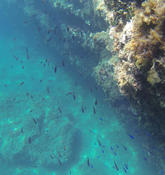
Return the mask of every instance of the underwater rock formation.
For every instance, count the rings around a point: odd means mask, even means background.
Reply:
[[[164,62],[165,58],[165,38],[164,40],[165,33],[164,29],[165,25],[165,1],[163,0],[155,1],[157,0],[148,0],[150,1],[143,2],[141,8],[134,9],[134,16],[131,21],[127,22],[125,26],[123,27],[121,32],[117,31],[117,27],[111,28],[110,35],[114,37],[114,45],[115,49],[119,54],[119,60],[117,65],[115,65],[115,75],[121,92],[129,97],[134,103],[137,108],[141,110],[143,114],[145,113],[153,118],[154,122],[158,125],[162,125],[162,121],[164,124],[164,119],[163,115],[165,108],[165,98],[164,89],[165,85],[164,80],[165,66]],[[159,118],[154,117],[155,115],[159,115]],[[150,122],[149,118],[146,122]],[[149,123],[144,123],[149,126]],[[163,133],[163,130],[158,134]]]
[[[137,122],[142,127],[146,129],[159,140],[158,147],[163,149],[164,145],[165,133],[165,119],[164,115],[165,111],[165,91],[164,93],[165,85],[165,16],[165,0],[148,0],[144,2],[140,1],[135,1],[131,6],[128,0],[128,6],[124,6],[121,13],[121,17],[115,10],[120,11],[119,9],[118,3],[123,3],[124,1],[113,3],[109,0],[105,0],[104,7],[104,11],[106,16],[106,20],[109,20],[109,24],[111,25],[109,32],[110,37],[114,40],[114,50],[118,56],[118,60],[116,64],[114,64],[114,76],[116,80],[121,93],[129,99],[133,108],[134,108],[139,116]],[[129,17],[123,16],[125,10]],[[161,164],[164,164],[163,159]],[[116,19],[116,13],[118,17]]]

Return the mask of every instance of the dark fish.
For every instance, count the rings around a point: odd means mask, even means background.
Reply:
[[[33,18],[37,16],[37,14],[33,14],[31,17]]]
[[[13,55],[16,60],[16,62],[19,58],[17,56]]]
[[[53,154],[50,154],[50,158],[53,159],[55,158]]]
[[[147,161],[147,159],[148,158],[144,157],[144,160]]]
[[[49,34],[52,30],[50,28],[47,33]]]
[[[27,92],[26,95],[27,96],[31,95]]]
[[[30,57],[29,56],[29,52],[27,47],[26,50],[26,57],[28,61]]]
[[[39,81],[42,82],[42,80]]]
[[[89,168],[90,166],[90,161],[88,157],[87,159],[87,164]]]
[[[117,154],[114,150],[113,154],[116,156],[117,156]]]
[[[127,147],[123,145],[124,150],[127,151]]]
[[[124,172],[127,173],[127,169],[123,167]]]
[[[58,152],[58,155],[61,159],[62,156],[60,152]]]
[[[112,146],[110,148],[112,152],[114,150]]]
[[[24,82],[23,80],[20,84],[21,87],[24,83]]]
[[[56,34],[57,30],[57,29],[56,25],[54,29],[54,34]]]
[[[50,42],[52,39],[52,37],[50,37],[45,41]]]
[[[50,88],[48,87],[47,86],[46,90],[49,95],[50,92]]]
[[[32,140],[30,136],[28,139],[28,143],[31,144]]]
[[[25,24],[26,24],[29,22],[27,21],[22,22]]]
[[[57,67],[55,65],[54,69],[54,73],[58,72],[57,71]]]
[[[62,112],[62,111],[60,107],[58,107],[58,110],[61,114]]]
[[[74,42],[75,38],[74,35],[72,35],[72,39]]]
[[[37,28],[38,32],[42,31],[41,30],[41,29],[38,25]]]
[[[67,28],[67,32],[71,31],[70,30],[68,26]]]
[[[114,165],[116,170],[119,171],[119,170],[118,166],[114,160]]]
[[[81,30],[80,35],[81,33],[81,37],[83,37],[83,32]]]
[[[62,165],[62,163],[60,159],[58,157],[58,162],[61,167]]]
[[[66,42],[66,38],[64,38],[63,40],[64,44]]]
[[[91,87],[90,90],[91,94],[93,91],[93,89]]]
[[[93,113],[96,114],[96,110],[94,106],[93,107]]]
[[[24,133],[24,131],[22,127],[21,129],[21,133]]]
[[[74,92],[69,92],[65,95],[72,95],[73,93]]]
[[[98,103],[96,98],[94,105],[95,103],[95,107]]]
[[[127,170],[128,170],[128,164],[125,163],[124,165]]]
[[[76,97],[74,93],[73,95],[73,99],[76,100]]]
[[[98,145],[101,146],[102,146],[101,141],[97,138]]]
[[[128,135],[131,139],[135,139],[136,138],[132,135],[128,134]]]
[[[24,69],[24,66],[22,66],[22,69]]]
[[[37,124],[37,120],[34,118],[33,117],[33,121],[36,125]]]
[[[81,110],[83,114],[85,111],[84,107],[82,105]]]
[[[62,65],[64,68],[65,64],[64,59],[62,62]]]

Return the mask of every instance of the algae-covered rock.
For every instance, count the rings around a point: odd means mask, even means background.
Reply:
[[[155,86],[155,84],[160,82],[161,80],[158,74],[153,67],[148,71],[147,81],[153,86],[154,84]]]

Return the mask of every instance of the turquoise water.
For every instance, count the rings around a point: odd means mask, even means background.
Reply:
[[[132,120],[133,116],[127,116],[124,122],[110,105],[104,100],[104,96],[100,89],[90,80],[84,79],[66,62],[62,61],[57,51],[53,52],[49,48],[45,43],[41,41],[39,35],[33,31],[33,27],[22,25],[13,19],[18,15],[16,10],[5,15],[5,11],[1,17],[0,42],[0,74],[1,78],[0,85],[0,174],[3,175],[99,175],[154,175],[164,174],[160,167],[156,166],[157,157],[155,156],[158,150],[154,146],[151,136],[146,132],[139,129],[136,123]]]

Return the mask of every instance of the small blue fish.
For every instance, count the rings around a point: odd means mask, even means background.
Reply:
[[[144,157],[144,160],[147,161],[147,159],[148,158]]]
[[[101,117],[98,119],[101,121],[103,121],[103,118]]]
[[[131,139],[135,139],[136,138],[132,135],[128,134],[128,135]]]
[[[161,169],[161,175],[164,175],[164,171],[165,170]]]

